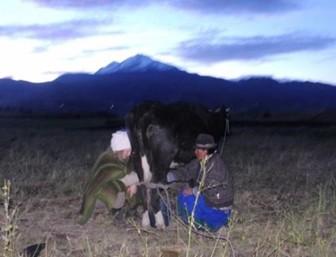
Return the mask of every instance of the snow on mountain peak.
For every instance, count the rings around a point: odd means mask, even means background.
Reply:
[[[116,62],[113,62],[97,71],[96,74],[109,74],[119,72],[135,72],[156,71],[160,71],[177,70],[177,68],[171,65],[170,65],[156,61],[147,56],[139,54],[134,56],[127,59],[120,63]]]

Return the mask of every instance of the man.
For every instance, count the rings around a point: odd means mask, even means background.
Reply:
[[[185,181],[189,181],[188,185],[184,187],[182,191],[177,197],[178,213],[184,222],[189,224],[192,216],[194,220],[193,224],[199,229],[206,229],[212,231],[216,231],[227,224],[231,215],[231,209],[233,202],[233,183],[231,175],[226,168],[223,160],[220,155],[216,152],[216,145],[213,137],[208,134],[199,134],[196,140],[195,149],[195,153],[196,159],[184,166],[167,174],[167,181],[172,182],[180,180]]]
[[[95,205],[97,199],[103,202],[108,209],[118,209],[124,206],[127,197],[126,192],[129,198],[131,198],[135,195],[137,189],[136,185],[139,181],[137,174],[133,170],[130,160],[131,150],[131,145],[126,131],[120,130],[112,134],[111,145],[110,149],[101,154],[92,169],[92,175],[88,182],[84,193],[83,200],[80,212],[81,216],[79,222],[81,224],[85,224],[92,215]]]

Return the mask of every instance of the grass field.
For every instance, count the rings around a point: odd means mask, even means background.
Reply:
[[[93,217],[85,226],[77,225],[78,213],[81,202],[81,194],[92,165],[99,154],[108,147],[112,129],[92,129],[97,123],[90,126],[83,126],[83,121],[76,128],[76,123],[62,127],[62,122],[55,126],[47,123],[30,126],[28,120],[23,124],[17,123],[13,125],[2,121],[0,131],[0,184],[10,180],[10,194],[6,195],[6,188],[2,188],[0,211],[1,237],[0,252],[2,256],[15,256],[27,246],[38,243],[46,243],[46,248],[41,256],[76,256],[80,257],[103,256],[251,256],[257,257],[286,256],[296,257],[311,256],[336,256],[336,193],[335,189],[336,155],[336,127],[263,127],[233,126],[233,133],[226,143],[224,151],[224,159],[228,167],[233,174],[235,183],[235,198],[234,215],[229,228],[216,235],[208,234],[207,237],[193,233],[174,218],[171,226],[165,230],[142,230],[139,217],[128,217],[114,216],[99,204]],[[172,202],[174,207],[174,196]]]

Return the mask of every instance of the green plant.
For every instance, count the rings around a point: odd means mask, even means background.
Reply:
[[[10,208],[10,202],[11,184],[9,180],[5,180],[4,183],[3,187],[1,189],[3,197],[4,213],[4,222],[2,225],[2,230],[1,228],[2,233],[1,237],[3,242],[3,257],[12,257],[16,256],[15,250],[15,244],[17,236],[16,215],[17,217],[17,208],[11,209]]]

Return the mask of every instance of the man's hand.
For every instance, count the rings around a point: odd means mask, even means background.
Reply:
[[[166,177],[167,183],[171,183],[176,181],[177,180],[176,177],[172,171],[171,171],[167,173]]]
[[[136,194],[137,190],[137,186],[138,185],[134,184],[127,187],[127,193],[129,197],[132,197]]]

